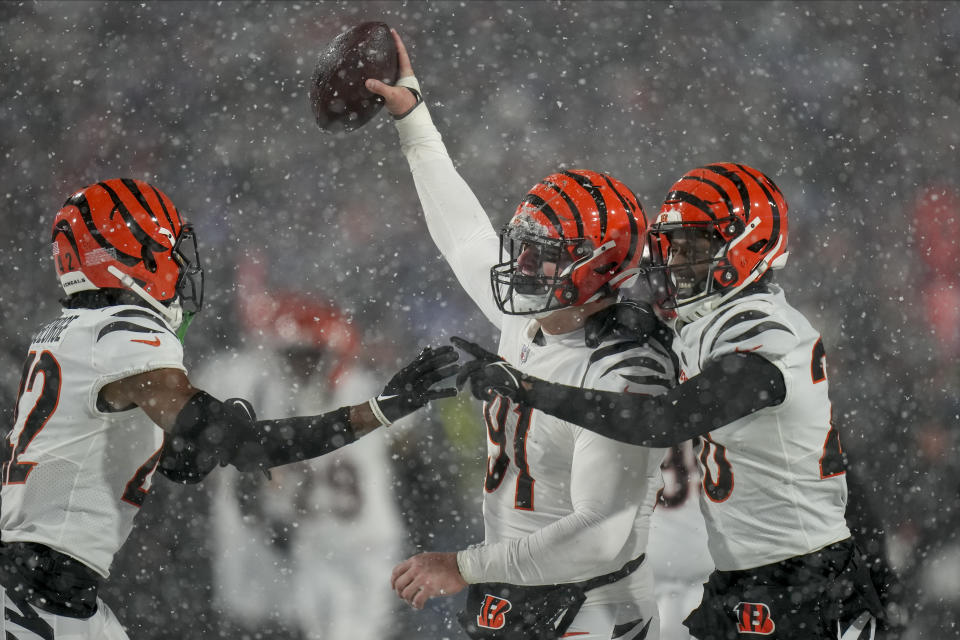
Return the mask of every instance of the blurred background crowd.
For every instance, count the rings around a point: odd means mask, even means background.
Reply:
[[[463,293],[428,237],[413,185],[386,112],[355,133],[332,135],[316,129],[308,104],[308,84],[317,55],[342,29],[367,20],[384,21],[401,32],[450,153],[497,226],[506,222],[520,198],[537,180],[561,167],[607,171],[630,185],[651,213],[674,180],[691,168],[714,161],[748,162],[774,178],[791,204],[790,263],[779,277],[791,300],[823,331],[837,423],[849,465],[852,520],[875,552],[884,554],[903,580],[909,639],[960,637],[960,465],[958,459],[960,320],[960,4],[953,2],[349,2],[1,2],[0,167],[0,415],[9,424],[22,360],[33,326],[59,313],[59,290],[48,252],[51,217],[71,192],[100,179],[134,176],[160,186],[196,226],[206,273],[206,303],[185,344],[190,373],[217,396],[246,395],[269,418],[364,400],[420,347],[463,335],[494,346],[494,331]],[[486,450],[478,407],[466,397],[439,402],[366,449],[268,480],[221,474],[216,481],[183,488],[158,478],[103,596],[136,638],[459,638],[455,598],[414,613],[389,594],[389,568],[412,551],[453,549],[483,539],[478,497]]]

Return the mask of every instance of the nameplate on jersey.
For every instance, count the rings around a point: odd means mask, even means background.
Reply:
[[[47,343],[52,344],[60,342],[63,334],[67,327],[79,316],[64,316],[57,319],[41,328],[32,338],[32,342],[35,344]]]

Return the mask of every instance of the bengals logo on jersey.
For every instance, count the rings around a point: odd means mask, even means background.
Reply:
[[[738,632],[741,634],[747,634],[768,635],[772,634],[776,626],[771,616],[770,608],[765,604],[761,603],[751,603],[741,602],[734,608],[738,621]]]
[[[477,618],[477,625],[482,628],[495,629],[500,629],[504,627],[506,623],[506,613],[512,609],[512,603],[508,600],[487,593],[481,606],[481,611]]]

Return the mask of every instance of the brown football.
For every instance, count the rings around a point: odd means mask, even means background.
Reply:
[[[383,105],[383,99],[364,88],[364,81],[369,78],[378,79],[388,84],[395,84],[398,74],[398,54],[389,26],[382,22],[366,22],[353,27],[336,37],[319,57],[311,82],[310,99],[313,112],[318,126],[323,130],[332,132],[356,130],[373,118]]]

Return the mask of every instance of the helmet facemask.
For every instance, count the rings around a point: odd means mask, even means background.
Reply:
[[[179,305],[182,310],[182,319],[179,327],[176,327],[177,334],[182,340],[191,321],[200,310],[202,306],[204,289],[204,274],[200,260],[196,237],[192,225],[187,224],[183,228],[173,247],[171,256],[181,269],[175,288],[177,296],[168,306]]]
[[[568,239],[552,237],[546,228],[530,218],[521,216],[514,219],[500,233],[500,261],[491,270],[491,283],[497,305],[505,313],[511,315],[534,315],[539,317],[569,306],[576,296],[570,277],[575,264],[574,257],[579,258],[588,252],[585,238]]]

